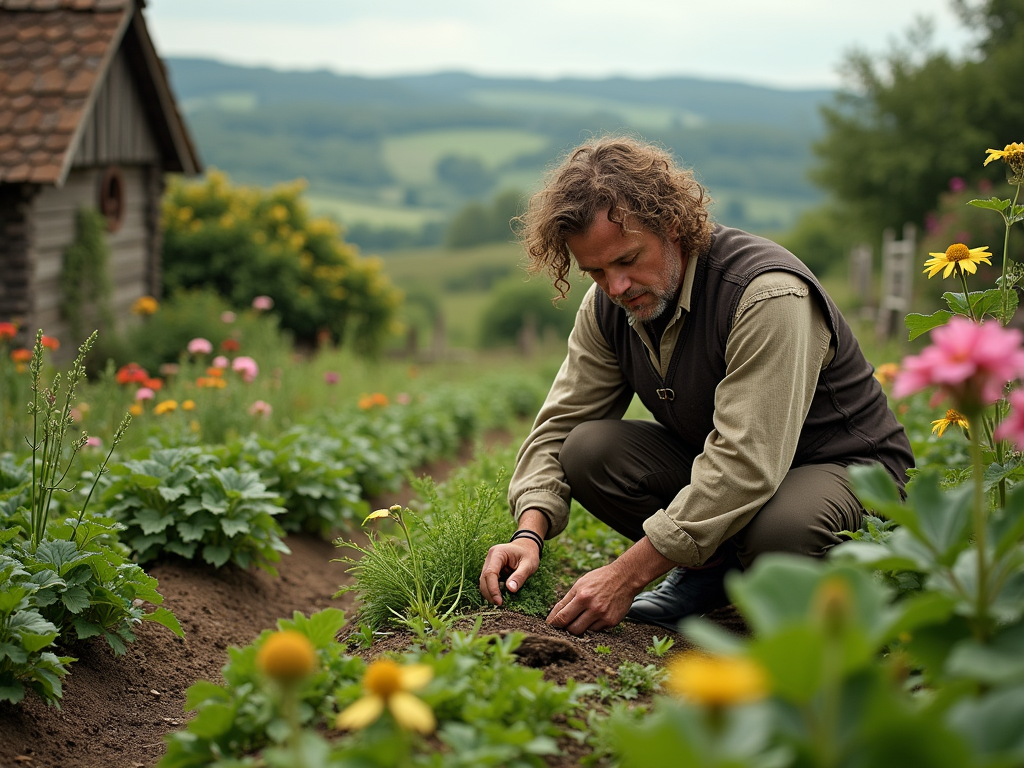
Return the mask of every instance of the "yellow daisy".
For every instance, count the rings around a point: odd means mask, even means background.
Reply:
[[[389,659],[378,659],[368,666],[363,678],[364,696],[348,707],[337,716],[336,726],[341,729],[361,729],[376,721],[387,707],[400,727],[426,734],[433,732],[436,727],[435,717],[430,707],[410,692],[423,688],[433,678],[433,669],[426,665],[418,664],[402,666]]]
[[[1012,167],[1016,169],[1018,164],[1024,163],[1024,143],[1013,142],[1005,146],[1003,150],[987,149],[988,156],[983,164],[986,166],[994,160],[1001,159]]]
[[[949,426],[955,425],[960,427],[966,431],[969,427],[967,419],[957,411],[953,409],[948,409],[944,418],[932,422],[932,433],[941,437]]]
[[[768,683],[764,670],[756,663],[746,658],[735,656],[710,656],[695,651],[678,655],[668,666],[669,676],[665,685],[668,690],[696,703],[711,707],[719,707],[750,702],[766,697],[768,690]]]
[[[961,243],[956,243],[949,246],[944,253],[928,253],[932,258],[926,261],[924,272],[928,273],[929,279],[944,269],[943,278],[947,278],[953,273],[954,269],[958,269],[967,274],[974,274],[977,270],[977,264],[982,263],[991,265],[990,256],[987,246],[971,248]]]

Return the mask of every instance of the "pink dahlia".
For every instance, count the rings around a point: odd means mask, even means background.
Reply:
[[[208,354],[212,352],[213,348],[212,344],[208,339],[197,337],[190,341],[187,346],[187,351],[191,354],[197,355],[200,354]]]
[[[269,416],[272,412],[272,406],[268,403],[261,400],[257,400],[249,407],[248,411],[250,415],[264,417]]]
[[[265,295],[255,296],[252,302],[252,307],[258,311],[267,311],[273,308],[274,302],[270,296]]]
[[[135,394],[135,400],[142,401],[153,399],[155,396],[155,392],[152,388],[146,387],[140,387]]]
[[[932,344],[919,355],[906,357],[894,383],[893,394],[897,398],[912,394],[931,386],[940,388],[932,402],[936,402],[943,396],[950,396],[961,406],[960,410],[969,410],[995,402],[1001,398],[1006,384],[1024,374],[1024,351],[1020,348],[1024,335],[1020,331],[1001,327],[997,322],[977,323],[962,317],[953,317],[948,324],[931,331]]]
[[[257,377],[259,370],[257,363],[253,358],[245,356],[239,356],[234,359],[232,363],[232,369],[240,374],[247,383],[252,382]]]

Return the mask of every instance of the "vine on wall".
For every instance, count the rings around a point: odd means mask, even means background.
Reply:
[[[82,338],[84,314],[88,307],[90,317],[102,328],[113,328],[113,316],[111,301],[113,291],[109,268],[110,250],[106,240],[107,219],[94,208],[84,207],[78,211],[76,222],[76,239],[65,249],[60,284],[63,317],[67,321],[72,338]]]

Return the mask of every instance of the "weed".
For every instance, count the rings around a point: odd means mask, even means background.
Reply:
[[[655,656],[659,658],[664,657],[674,645],[675,640],[668,636],[662,637],[652,636],[652,646],[649,646],[647,650],[648,654]]]

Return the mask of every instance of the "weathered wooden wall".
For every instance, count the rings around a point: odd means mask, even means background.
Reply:
[[[131,165],[147,165],[160,163],[160,153],[123,49],[114,58],[99,92],[74,154],[73,167],[105,166],[110,164]]]
[[[71,171],[63,188],[45,187],[37,197],[34,206],[34,237],[30,257],[33,267],[33,291],[35,298],[33,325],[59,338],[68,330],[61,316],[60,280],[64,252],[76,237],[76,215],[82,207],[97,207],[98,191],[103,172],[102,168],[79,168]],[[122,322],[129,317],[130,307],[134,300],[152,292],[152,262],[150,251],[153,240],[151,228],[150,173],[146,167],[123,167],[125,211],[122,226],[115,232],[106,234],[111,253],[109,267],[113,288],[111,307],[115,316]],[[69,340],[76,345],[80,340]]]

